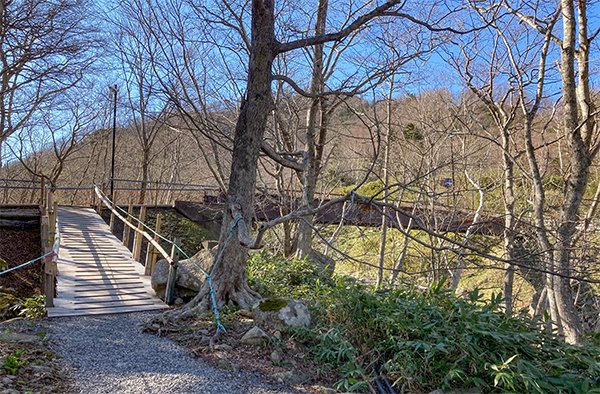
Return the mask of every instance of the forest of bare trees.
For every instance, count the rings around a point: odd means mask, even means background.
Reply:
[[[140,192],[122,194],[123,203],[173,203],[173,192],[151,192],[153,182],[211,185],[227,196],[213,278],[218,305],[250,306],[261,296],[247,284],[246,261],[251,250],[266,248],[280,254],[322,262],[330,257],[376,287],[410,285],[427,286],[442,281],[457,294],[481,285],[502,293],[507,314],[526,308],[534,321],[550,321],[567,342],[577,344],[586,333],[599,331],[598,210],[600,195],[598,112],[598,36],[597,3],[586,1],[370,1],[178,0],[133,0],[106,6],[87,0],[42,1],[16,0],[1,4],[0,179],[48,179],[52,185],[78,188],[61,193],[63,202],[72,204],[88,197],[90,185],[110,183],[112,105],[117,104],[116,178],[139,180]],[[279,203],[280,218],[253,226],[255,196],[261,194]],[[356,226],[343,222],[360,203],[370,205],[379,218],[377,227]],[[207,285],[177,317],[210,310],[210,292]],[[339,207],[339,225],[318,224],[315,217],[333,206]],[[0,202],[11,204],[22,198],[18,191],[1,189]],[[117,86],[116,104],[108,87]]]

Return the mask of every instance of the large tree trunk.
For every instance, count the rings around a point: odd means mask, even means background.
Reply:
[[[250,54],[246,97],[241,106],[239,116],[236,124],[231,171],[228,188],[227,205],[222,224],[219,241],[219,249],[212,274],[216,301],[219,306],[231,303],[244,307],[250,307],[260,296],[250,288],[247,283],[246,264],[248,252],[238,239],[239,225],[233,219],[232,208],[241,211],[245,223],[252,223],[258,159],[268,115],[271,111],[271,72],[276,41],[274,35],[274,0],[253,0],[252,5],[252,41]],[[210,290],[208,280],[190,305],[205,309],[210,306]]]

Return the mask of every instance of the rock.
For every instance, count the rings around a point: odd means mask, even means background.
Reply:
[[[14,377],[10,376],[5,376],[7,377],[2,378],[2,384],[4,384],[6,386],[10,386],[13,382]]]
[[[26,334],[9,331],[8,330],[0,332],[0,342],[9,343],[37,343],[41,341],[41,339],[39,336],[35,335]]]
[[[227,344],[218,344],[214,346],[214,350],[221,351],[228,351],[232,350],[232,346],[231,346]]]
[[[175,290],[175,297],[180,298],[183,303],[184,299],[194,297],[200,289],[206,277],[201,270],[208,272],[214,261],[214,251],[201,250],[189,259],[180,260],[178,263]],[[166,260],[162,259],[157,261],[151,276],[151,285],[158,297],[165,300],[165,291],[170,267]]]
[[[225,370],[232,370],[232,364],[230,361],[223,357],[218,357],[216,361],[216,364],[218,368]]]
[[[244,335],[241,339],[241,343],[249,345],[260,345],[269,341],[269,337],[263,330],[256,326],[254,327],[244,334]]]
[[[177,305],[182,305],[184,304],[184,300],[181,298],[177,298],[174,300],[174,304]]]
[[[313,386],[317,391],[318,392],[324,394],[335,394],[339,392],[337,390],[328,387],[322,386]]]
[[[300,372],[294,371],[288,371],[284,372],[280,372],[273,374],[273,378],[282,383],[290,385],[298,385],[306,383],[310,381],[310,377]]]
[[[315,263],[319,268],[319,274],[323,277],[331,277],[335,270],[336,262],[333,258],[329,257],[324,254],[313,249],[312,248],[307,257],[311,261]]]
[[[256,305],[252,309],[254,320],[257,324],[271,326],[276,328],[297,327],[310,327],[311,317],[307,307],[301,301],[290,299],[270,298],[262,301]]]
[[[152,272],[151,277],[151,285],[157,296],[163,300],[165,299],[165,291],[168,278],[169,269],[169,265],[165,258],[157,261]]]
[[[35,372],[41,374],[51,374],[53,373],[53,369],[51,367],[43,365],[36,365],[34,364],[29,366],[29,368],[33,370]]]
[[[271,353],[270,358],[273,364],[277,365],[281,364],[283,358],[280,352],[276,350],[275,350]]]

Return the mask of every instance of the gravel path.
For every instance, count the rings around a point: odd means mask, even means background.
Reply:
[[[47,320],[48,328],[54,350],[63,358],[61,362],[73,378],[76,392],[85,393],[222,393],[295,393],[289,389],[268,383],[257,374],[242,372],[234,373],[213,368],[202,361],[189,356],[185,350],[173,341],[141,332],[139,324],[149,318],[152,314],[147,312],[110,315],[91,317],[66,317]]]

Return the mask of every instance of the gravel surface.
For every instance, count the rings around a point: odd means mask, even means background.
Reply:
[[[211,367],[201,360],[192,358],[181,346],[166,338],[161,338],[141,332],[140,324],[149,318],[153,312],[98,316],[53,318],[47,321],[53,349],[62,357],[61,363],[74,380],[75,392],[86,393],[268,393],[296,393],[290,389],[267,382],[260,375],[246,372],[229,372]]]

